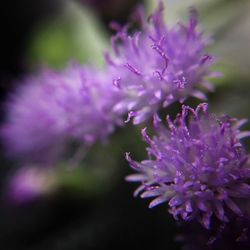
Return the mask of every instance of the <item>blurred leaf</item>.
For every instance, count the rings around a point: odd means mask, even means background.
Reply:
[[[64,11],[58,16],[53,19],[48,21],[41,26],[36,32],[30,43],[30,63],[43,64],[55,67],[61,67],[71,60],[76,60],[82,63],[91,62],[91,63],[99,66],[103,64],[103,60],[102,53],[107,47],[108,42],[107,35],[95,16],[89,9],[85,9],[82,5],[79,5],[73,1],[65,1]]]
[[[95,175],[88,169],[83,168],[77,168],[72,170],[68,169],[68,166],[64,166],[57,171],[58,188],[62,188],[68,190],[71,194],[75,193],[84,198],[87,194],[93,196],[96,192],[98,189],[99,185],[99,181]]]

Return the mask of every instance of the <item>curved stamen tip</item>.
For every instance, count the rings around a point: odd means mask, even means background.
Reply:
[[[141,132],[143,138],[147,143],[151,144],[152,142],[151,138],[148,136],[147,131],[147,127],[146,127],[142,129]]]
[[[123,122],[126,123],[130,122],[131,118],[135,117],[137,114],[137,112],[135,111],[130,111],[128,114],[128,116],[126,120]]]
[[[138,163],[132,160],[130,156],[130,152],[126,152],[125,155],[125,159],[129,162],[130,166],[136,170],[140,169],[140,167]]]
[[[158,128],[158,126],[161,122],[162,121],[156,112],[153,116],[153,124],[155,128]]]
[[[205,114],[208,114],[208,103],[202,103],[198,105],[195,111],[197,116],[198,116],[201,111]]]
[[[132,160],[130,156],[130,152],[126,152],[125,155],[125,159],[129,162]]]
[[[112,82],[114,86],[118,88],[119,90],[121,88],[120,83],[121,81],[121,77],[120,77],[113,79],[113,82]]]

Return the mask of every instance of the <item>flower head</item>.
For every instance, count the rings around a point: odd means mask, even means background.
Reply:
[[[143,12],[141,16],[142,24],[142,30],[131,35],[128,34],[128,25],[122,28],[117,25],[113,25],[118,31],[112,40],[113,44],[114,56],[107,54],[107,62],[117,70],[114,74],[114,80],[119,80],[119,88],[125,97],[113,108],[118,112],[129,112],[129,118],[133,117],[133,123],[138,124],[153,116],[154,113],[161,107],[165,107],[176,101],[183,102],[187,97],[192,96],[205,100],[206,98],[205,94],[200,90],[212,90],[212,85],[209,83],[207,78],[215,76],[219,73],[214,72],[210,72],[210,67],[213,63],[213,57],[206,53],[205,49],[210,39],[204,38],[203,34],[198,28],[198,20],[196,10],[191,10],[188,24],[179,24],[170,28],[165,24],[163,16],[163,6],[161,3],[158,9],[147,21]]]
[[[200,104],[195,110],[184,105],[181,112],[173,123],[169,117],[167,119],[169,128],[164,128],[156,116],[154,120],[158,135],[152,138],[148,136],[145,130],[142,130],[143,137],[149,145],[148,151],[149,159],[141,162],[133,161],[127,153],[127,159],[130,164],[139,174],[128,176],[128,181],[141,181],[142,185],[137,190],[135,194],[141,193],[141,198],[152,197],[156,197],[150,204],[150,208],[167,201],[170,208],[169,211],[176,219],[179,217],[186,221],[197,217],[204,227],[209,228],[211,215],[215,215],[220,221],[227,222],[229,219],[227,215],[230,210],[240,216],[244,214],[239,206],[240,200],[249,199],[250,195],[250,186],[247,184],[250,176],[250,167],[247,163],[249,157],[239,139],[250,135],[250,132],[241,132],[239,128],[245,120],[238,121],[227,116],[223,116],[218,118],[213,114],[209,114],[207,108],[207,104]]]
[[[117,102],[115,92],[117,91],[115,87],[109,84],[110,82],[105,73],[89,67],[83,67],[73,63],[71,66],[60,72],[46,70],[41,72],[37,77],[30,77],[10,98],[7,104],[6,113],[6,121],[1,130],[1,136],[8,151],[11,155],[45,162],[55,158],[60,154],[69,140],[75,140],[85,143],[92,143],[98,140],[105,140],[109,134],[113,131],[115,124],[120,121],[112,112],[113,105]]]
[[[8,198],[17,205],[21,204],[35,200],[40,197],[44,194],[51,192],[55,187],[56,183],[54,173],[45,169],[40,169],[35,167],[26,167],[22,168],[16,172],[14,176],[10,180],[8,187],[7,185],[8,191],[7,189]]]

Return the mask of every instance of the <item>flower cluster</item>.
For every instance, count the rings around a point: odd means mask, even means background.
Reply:
[[[113,130],[115,125],[120,124],[121,115],[128,114],[128,121],[132,116],[135,124],[141,123],[158,111],[161,106],[165,107],[177,100],[182,101],[189,96],[194,96],[204,99],[205,95],[197,89],[201,88],[212,89],[206,78],[213,75],[209,70],[212,60],[210,55],[206,54],[204,50],[208,42],[197,28],[197,15],[193,10],[188,25],[181,24],[171,28],[166,27],[163,18],[163,7],[160,3],[159,8],[151,17],[148,24],[143,13],[141,17],[142,23],[142,31],[130,36],[126,28],[115,27],[120,31],[111,39],[115,53],[114,59],[107,55],[107,67],[103,70],[98,70],[88,66],[72,65],[61,72],[49,71],[43,71],[36,77],[30,77],[8,102],[7,109],[7,121],[1,131],[1,135],[8,150],[11,155],[44,162],[53,160],[58,158],[68,141],[74,139],[88,143],[92,143],[99,139],[104,140]]]
[[[243,216],[243,212],[237,204],[237,200],[241,199],[249,199],[250,195],[250,186],[248,183],[250,176],[250,167],[248,163],[248,156],[243,146],[240,141],[243,137],[250,136],[250,132],[242,132],[238,129],[246,120],[242,120],[238,121],[227,116],[223,116],[218,118],[213,114],[209,114],[207,108],[207,104],[200,104],[195,110],[186,106],[182,106],[182,113],[178,115],[174,122],[167,116],[168,129],[163,127],[158,117],[155,117],[155,127],[159,134],[152,138],[148,136],[145,129],[142,130],[143,138],[149,145],[148,151],[149,159],[141,162],[133,161],[127,153],[126,157],[132,168],[140,173],[126,178],[130,181],[143,182],[134,194],[141,194],[141,198],[156,197],[148,206],[153,207],[164,202],[168,202],[169,207],[169,211],[176,219],[179,217],[186,221],[197,217],[204,226],[209,229],[211,216],[214,215],[221,221],[228,222],[229,218],[228,215],[230,210],[239,216]]]
[[[213,86],[208,78],[220,76],[215,72],[210,69],[215,59],[205,51],[209,41],[198,27],[198,19],[196,11],[191,9],[188,24],[180,23],[170,28],[165,24],[163,14],[163,4],[160,2],[158,9],[147,20],[143,11],[139,11],[142,30],[131,34],[129,25],[121,27],[113,22],[113,27],[117,32],[112,39],[113,53],[105,56],[107,65],[102,71],[92,67],[73,64],[61,72],[46,70],[41,72],[38,76],[28,78],[9,100],[6,106],[7,121],[1,129],[0,134],[10,155],[21,157],[29,163],[37,162],[50,164],[60,157],[71,140],[85,144],[92,144],[98,140],[104,141],[113,132],[115,125],[121,125],[122,115],[128,115],[127,123],[132,117],[134,124],[139,124],[154,116],[154,127],[158,134],[151,139],[143,128],[142,132],[144,140],[149,144],[148,151],[149,159],[139,162],[133,161],[127,153],[126,157],[131,166],[139,173],[128,177],[128,180],[142,183],[135,193],[144,197],[156,197],[149,205],[153,207],[164,202],[168,202],[170,212],[176,219],[180,217],[185,221],[197,218],[205,227],[209,229],[212,216],[223,222],[229,221],[231,214],[245,215],[241,205],[250,197],[250,166],[248,162],[248,155],[240,141],[244,137],[249,136],[250,132],[241,132],[240,127],[245,120],[238,121],[227,116],[218,117],[208,113],[208,104],[201,104],[195,109],[185,106],[174,121],[167,117],[168,128],[164,127],[157,113],[161,108],[165,108],[177,101],[183,103],[188,97],[195,97],[203,100],[207,98],[205,92],[213,90]]]
[[[199,31],[197,14],[195,10],[191,10],[188,24],[178,24],[171,28],[166,26],[163,16],[163,4],[160,4],[157,11],[151,16],[147,22],[144,13],[141,12],[142,31],[136,32],[130,36],[128,32],[128,25],[122,28],[117,25],[113,25],[118,31],[112,40],[114,55],[107,54],[106,58],[109,65],[115,69],[114,80],[123,96],[120,102],[115,105],[114,110],[119,113],[128,112],[128,120],[133,117],[133,123],[138,124],[143,122],[149,118],[162,107],[166,107],[176,101],[182,102],[188,97],[193,96],[203,100],[207,99],[202,90],[212,90],[213,88],[207,78],[218,76],[218,73],[210,71],[210,67],[214,61],[211,55],[206,53],[205,49],[209,42],[209,39],[203,36],[203,32]]]
[[[99,139],[104,141],[113,130],[115,124],[119,123],[119,117],[112,115],[112,108],[117,97],[116,88],[108,83],[110,82],[105,73],[89,67],[85,67],[75,64],[73,64],[62,72],[46,70],[42,72],[39,76],[30,78],[23,84],[9,100],[7,106],[7,122],[2,128],[1,135],[6,146],[9,150],[10,155],[19,156],[24,158],[42,162],[50,161],[55,159],[60,155],[68,141],[72,139],[85,143],[92,143]]]

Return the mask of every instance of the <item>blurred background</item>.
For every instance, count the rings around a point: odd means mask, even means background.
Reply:
[[[124,177],[132,172],[124,159],[124,153],[128,151],[133,152],[134,158],[139,160],[145,157],[145,144],[141,141],[139,127],[128,126],[122,130],[118,129],[111,137],[107,145],[94,145],[79,168],[75,169],[68,168],[64,162],[52,169],[38,168],[32,165],[21,168],[19,163],[7,158],[2,147],[0,153],[0,233],[0,247],[5,250],[36,250],[49,249],[53,250],[104,249],[116,248],[121,249],[184,249],[183,245],[185,230],[181,224],[174,221],[168,214],[166,205],[151,210],[147,208],[148,201],[132,197],[136,185],[125,182]],[[148,13],[152,12],[157,4],[155,0],[51,0],[2,1],[0,12],[1,25],[0,70],[0,122],[4,121],[5,114],[4,105],[6,98],[21,82],[22,77],[35,72],[43,66],[59,69],[65,67],[69,61],[76,60],[82,63],[90,63],[103,67],[103,51],[108,50],[111,33],[109,26],[110,21],[114,20],[122,24],[126,23],[138,4],[145,4]],[[202,28],[212,35],[214,42],[209,49],[218,59],[215,69],[224,73],[224,77],[216,81],[216,92],[209,95],[212,112],[225,113],[238,118],[250,118],[250,100],[250,0],[184,0],[165,0],[167,22],[171,25],[181,20],[187,20],[189,6],[193,6],[199,11]],[[211,249],[220,249],[219,244]],[[250,143],[246,144],[250,150]],[[205,244],[208,249],[212,247]],[[172,107],[174,112],[177,107]]]

